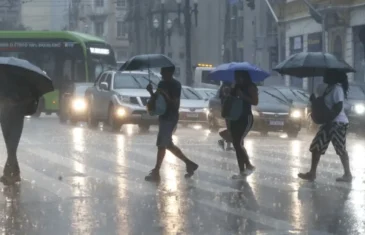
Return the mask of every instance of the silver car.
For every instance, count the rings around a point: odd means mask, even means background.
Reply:
[[[106,71],[99,76],[92,87],[88,88],[84,94],[88,104],[88,113],[87,118],[89,127],[97,127],[99,120],[109,125],[110,129],[113,131],[119,131],[123,124],[136,124],[143,130],[148,130],[151,125],[157,124],[157,118],[149,115],[146,109],[146,105],[150,96],[146,89],[146,87],[150,81],[154,88],[156,88],[160,78],[152,74],[149,75],[147,72],[137,71],[130,72],[110,71]]]

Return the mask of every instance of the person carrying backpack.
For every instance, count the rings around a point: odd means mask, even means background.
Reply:
[[[312,154],[312,159],[310,171],[306,173],[299,173],[298,177],[305,180],[312,181],[316,180],[316,173],[321,155],[324,155],[328,147],[330,142],[332,142],[336,152],[339,156],[344,170],[344,175],[335,180],[341,182],[351,182],[352,178],[349,161],[348,153],[346,147],[346,136],[349,122],[344,109],[344,101],[347,97],[349,86],[347,75],[345,73],[337,71],[330,71],[325,74],[324,79],[325,87],[317,92],[319,96],[315,97],[312,93],[310,99],[312,106],[312,118],[315,123],[321,125],[310,146],[310,150]]]

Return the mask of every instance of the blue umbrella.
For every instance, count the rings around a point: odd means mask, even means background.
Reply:
[[[214,80],[226,82],[233,82],[234,80],[234,72],[237,71],[246,71],[250,74],[252,81],[256,83],[264,81],[266,78],[270,76],[271,75],[267,72],[258,67],[247,62],[231,62],[233,63],[222,64],[215,68],[209,75],[211,80]]]

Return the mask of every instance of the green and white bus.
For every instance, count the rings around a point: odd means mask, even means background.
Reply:
[[[117,67],[114,52],[110,45],[100,38],[93,36],[76,32],[64,31],[0,31],[0,56],[11,56],[28,60],[42,69],[51,77],[56,90],[44,95],[40,101],[39,109],[35,116],[39,116],[42,111],[47,114],[58,113],[59,105],[60,90],[66,83],[89,82],[93,82],[102,71],[115,68]]]

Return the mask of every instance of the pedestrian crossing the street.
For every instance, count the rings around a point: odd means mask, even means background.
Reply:
[[[162,182],[158,185],[144,181],[144,177],[154,166],[156,157],[155,136],[150,134],[143,135],[109,134],[77,127],[73,127],[69,135],[61,130],[58,137],[46,133],[35,138],[28,133],[23,136],[18,152],[22,176],[22,192],[28,194],[20,197],[23,202],[70,200],[77,198],[97,198],[110,192],[117,197],[133,197],[137,198],[156,197],[184,197],[188,202],[227,214],[243,218],[278,232],[265,234],[305,234],[300,232],[307,229],[309,234],[332,234],[296,221],[301,208],[316,206],[301,199],[301,195],[311,195],[316,196],[330,193],[339,195],[352,193],[357,196],[365,194],[364,174],[364,166],[360,164],[361,153],[365,152],[361,144],[349,145],[349,151],[352,161],[354,180],[352,184],[336,183],[335,178],[343,173],[340,162],[333,149],[329,149],[327,155],[322,159],[316,183],[303,182],[297,178],[297,173],[307,171],[310,163],[309,142],[305,138],[294,140],[275,138],[260,138],[252,135],[246,141],[245,145],[257,170],[247,178],[247,182],[236,180],[230,178],[238,169],[234,152],[220,150],[216,144],[218,137],[211,135],[193,136],[199,133],[194,131],[175,138],[176,142],[187,156],[199,164],[199,168],[191,179],[184,179],[185,165],[168,153],[161,171]],[[8,197],[0,195],[0,203],[6,203]],[[4,144],[0,144],[3,156],[6,154]],[[5,156],[1,157],[0,164],[4,166]],[[365,203],[357,204],[364,209]]]

